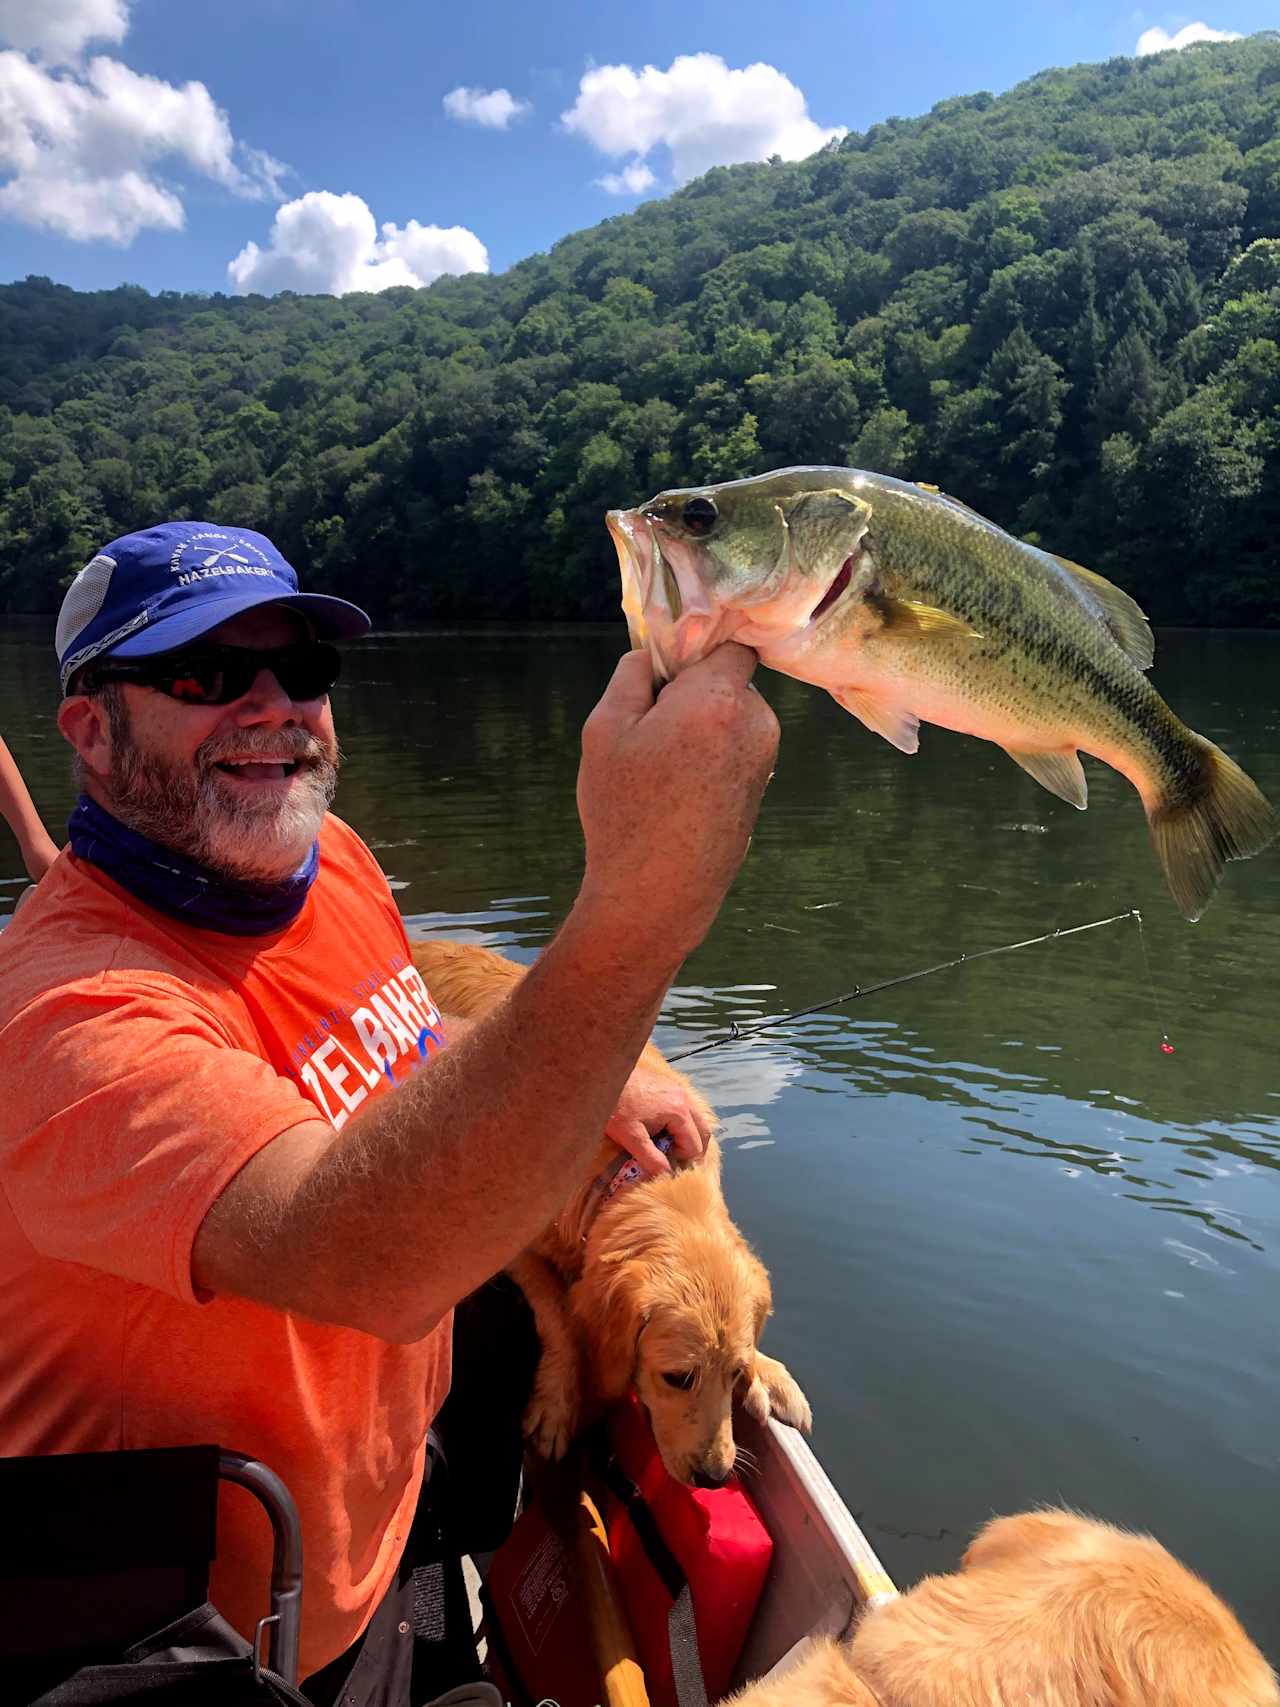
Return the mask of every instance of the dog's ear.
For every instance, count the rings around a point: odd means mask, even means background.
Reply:
[[[626,1250],[605,1253],[590,1264],[570,1293],[571,1308],[581,1334],[587,1359],[600,1399],[610,1401],[621,1398],[633,1382],[637,1361],[639,1338],[648,1319],[651,1275],[648,1262]]]
[[[751,1304],[753,1323],[753,1353],[747,1365],[747,1379],[740,1398],[747,1412],[761,1423],[767,1422],[771,1412],[770,1396],[767,1388],[761,1379],[754,1352],[771,1309],[771,1290],[768,1272],[753,1254],[748,1251],[745,1262],[746,1292]]]
[[[748,1254],[746,1264],[748,1293],[753,1311],[755,1343],[758,1343],[772,1306],[770,1278],[764,1266],[753,1254]]]

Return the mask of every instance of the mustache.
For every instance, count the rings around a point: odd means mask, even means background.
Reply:
[[[340,755],[336,743],[331,747],[301,728],[247,729],[239,733],[211,736],[196,750],[195,759],[202,770],[210,769],[229,758],[286,763],[313,769],[338,766]]]

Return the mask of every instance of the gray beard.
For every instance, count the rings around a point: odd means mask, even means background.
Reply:
[[[114,696],[105,696],[112,741],[112,761],[105,787],[108,809],[130,828],[227,878],[276,882],[300,867],[317,835],[337,788],[339,753],[302,729],[247,730],[231,737],[212,738],[198,747],[192,764],[179,766],[142,751],[136,744],[124,704]],[[286,799],[256,801],[215,769],[218,759],[228,753],[247,758],[258,752],[275,758],[286,752],[298,768]]]

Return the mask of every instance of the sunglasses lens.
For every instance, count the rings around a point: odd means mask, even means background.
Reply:
[[[140,681],[185,704],[224,705],[239,699],[250,690],[262,670],[270,670],[291,700],[302,702],[325,696],[340,674],[340,654],[332,645],[310,641],[271,650],[257,650],[228,646],[197,647],[146,663],[105,671],[102,677]]]
[[[170,671],[155,680],[155,685],[170,697],[186,703],[199,704],[228,703],[245,690],[230,679],[236,672],[224,670],[216,660],[188,656],[174,659]]]
[[[276,656],[274,668],[278,681],[292,700],[305,701],[322,697],[335,684],[340,672],[340,655],[334,647],[322,642],[307,642],[280,651]]]

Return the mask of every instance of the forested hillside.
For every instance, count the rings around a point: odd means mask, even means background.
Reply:
[[[104,540],[167,515],[206,517],[268,531],[314,587],[346,592],[384,618],[601,616],[617,610],[617,573],[601,513],[672,485],[732,478],[791,462],[843,462],[934,482],[1010,528],[1114,576],[1163,621],[1280,624],[1280,36],[1042,73],[999,99],[982,93],[945,101],[920,120],[890,120],[799,163],[718,168],[672,196],[568,238],[498,277],[475,275],[375,296],[240,298],[115,291],[83,295],[38,278],[0,288],[0,610],[53,610],[67,579]]]

